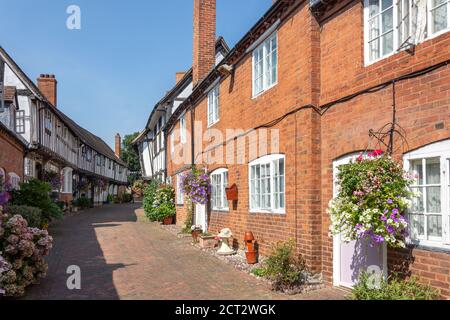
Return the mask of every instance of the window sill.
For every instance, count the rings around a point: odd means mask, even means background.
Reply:
[[[256,209],[252,209],[248,211],[252,214],[268,214],[285,215],[286,213],[286,211],[284,210],[270,210]]]
[[[225,213],[229,213],[229,209],[224,209],[212,208],[212,210],[211,208],[212,212]]]
[[[220,121],[220,119],[216,120],[217,121],[210,123],[212,124],[208,124],[207,128],[211,128],[212,127]]]
[[[435,245],[427,243],[426,244],[417,242],[416,241],[412,241],[407,244],[408,248],[421,250],[434,252],[450,254],[450,245]]]
[[[253,95],[252,98],[252,100],[254,100],[265,94],[267,92],[273,88],[278,85],[278,81],[276,81],[276,82],[262,91],[258,93]]]

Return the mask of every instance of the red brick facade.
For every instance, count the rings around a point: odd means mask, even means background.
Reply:
[[[24,156],[24,146],[13,137],[11,133],[7,132],[0,126],[0,168],[4,169],[7,176],[10,173],[16,173],[20,178],[22,182],[23,180]]]
[[[313,16],[307,2],[293,1],[298,5],[291,5],[290,9],[283,11],[278,29],[278,84],[255,98],[252,97],[252,54],[244,54],[236,61],[232,75],[222,77],[220,84],[220,121],[213,126],[224,134],[226,129],[251,129],[276,119],[282,119],[270,129],[279,129],[279,153],[285,154],[286,194],[286,214],[262,214],[249,212],[249,179],[248,154],[244,164],[207,164],[203,161],[194,161],[199,165],[206,166],[209,173],[218,168],[228,168],[228,183],[238,185],[239,201],[226,212],[210,211],[208,215],[209,231],[216,232],[222,228],[229,227],[240,245],[245,231],[251,230],[257,239],[262,253],[267,253],[272,243],[281,240],[295,239],[298,250],[306,259],[310,267],[321,272],[328,283],[333,283],[333,240],[328,236],[329,222],[327,207],[333,195],[332,167],[333,161],[347,154],[359,152],[369,147],[369,129],[378,129],[393,119],[393,85],[389,84],[372,92],[359,95],[338,104],[334,104],[321,115],[316,110],[332,102],[425,68],[448,62],[450,38],[448,32],[418,45],[413,55],[403,51],[366,67],[364,61],[363,7],[360,1],[346,1],[350,4],[320,20]],[[444,64],[429,73],[409,79],[400,80],[395,83],[395,96],[398,124],[405,129],[408,143],[396,149],[395,157],[400,160],[404,153],[434,142],[450,138],[450,69]],[[439,289],[443,297],[450,298],[450,253],[414,249],[410,251],[389,251],[388,258],[390,270],[398,268],[400,264],[406,265],[409,271]],[[207,126],[207,98],[203,97],[187,111],[187,130],[191,133],[190,115],[202,123],[204,132]],[[199,130],[194,131],[194,158],[198,159],[208,146],[214,145],[213,141],[198,143]],[[183,165],[174,165],[169,151],[168,174],[176,181],[175,174],[183,169]],[[186,215],[186,208],[178,207],[177,212],[177,223],[183,225]],[[242,155],[251,142],[247,140],[245,149],[236,149],[235,156]],[[208,152],[209,156],[215,156],[214,152]],[[396,145],[401,143],[397,138]]]

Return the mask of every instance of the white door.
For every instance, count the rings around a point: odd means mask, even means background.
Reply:
[[[333,285],[338,286],[353,287],[358,280],[361,272],[366,271],[372,271],[379,272],[386,277],[387,273],[387,249],[386,245],[375,246],[371,246],[367,240],[352,241],[348,243],[341,241],[341,235],[333,237]],[[348,163],[352,160],[356,160],[358,153],[341,158],[333,163],[333,194],[335,198],[339,192],[339,186],[337,183],[337,176],[339,172],[338,167]]]
[[[201,226],[203,232],[207,232],[207,221],[206,210],[206,206],[204,205],[197,204],[195,208],[195,224]]]

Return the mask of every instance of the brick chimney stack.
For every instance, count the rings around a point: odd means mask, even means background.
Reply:
[[[119,133],[117,133],[115,137],[115,152],[116,156],[120,158],[121,152],[121,137]]]
[[[180,72],[176,72],[176,84],[178,84],[181,79],[185,76],[186,72],[182,71]]]
[[[57,81],[54,75],[45,74],[41,74],[39,78],[37,79],[38,87],[41,92],[51,104],[55,107],[57,107]]]
[[[194,26],[193,35],[193,81],[194,87],[199,81],[203,80],[215,64],[215,53],[216,31],[216,0],[194,0],[194,15],[193,22]]]

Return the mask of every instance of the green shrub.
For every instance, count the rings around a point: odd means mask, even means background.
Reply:
[[[114,196],[111,194],[110,193],[107,197],[107,202],[112,203],[114,200]]]
[[[297,256],[295,253],[295,244],[292,240],[288,242],[280,242],[275,245],[272,250],[272,254],[265,260],[264,274],[273,281],[273,288],[276,290],[282,290],[286,288],[291,288],[303,284],[305,280],[304,276],[306,269],[305,263],[301,256]]]
[[[265,268],[255,268],[250,271],[250,272],[256,276],[259,277],[265,277],[267,276],[267,272]]]
[[[89,198],[85,197],[80,197],[80,198],[74,201],[74,205],[80,208],[81,209],[87,209],[91,207],[91,200]]]
[[[26,206],[35,207],[41,209],[42,213],[42,223],[47,223],[54,219],[60,219],[63,215],[61,210],[56,203],[53,202],[50,197],[51,189],[50,184],[36,179],[33,179],[28,182],[22,183],[21,182],[19,190],[13,190],[12,205],[22,206]]]
[[[156,193],[159,187],[159,182],[156,180],[152,180],[149,184],[144,190],[143,207],[146,215],[150,220],[150,216],[153,209],[153,204],[155,199]]]
[[[157,189],[155,193],[147,196],[147,204],[146,215],[150,221],[161,221],[168,217],[174,216],[176,214],[175,205],[175,193],[174,189],[170,186],[162,186],[161,188]],[[150,206],[150,199],[153,200]],[[145,190],[148,192],[150,191],[147,189]]]
[[[121,202],[124,203],[130,203],[132,200],[133,199],[131,194],[127,193],[123,193],[125,194],[122,194],[121,198]]]
[[[434,300],[439,299],[439,294],[437,290],[428,285],[420,284],[417,277],[412,277],[407,280],[402,279],[394,275],[387,280],[381,279],[379,286],[374,286],[369,273],[362,273],[358,282],[354,287],[350,299],[355,300]]]
[[[43,225],[42,220],[42,210],[38,208],[26,206],[20,206],[12,205],[7,207],[6,211],[10,216],[20,215],[28,222],[28,226],[34,228],[42,228]]]

